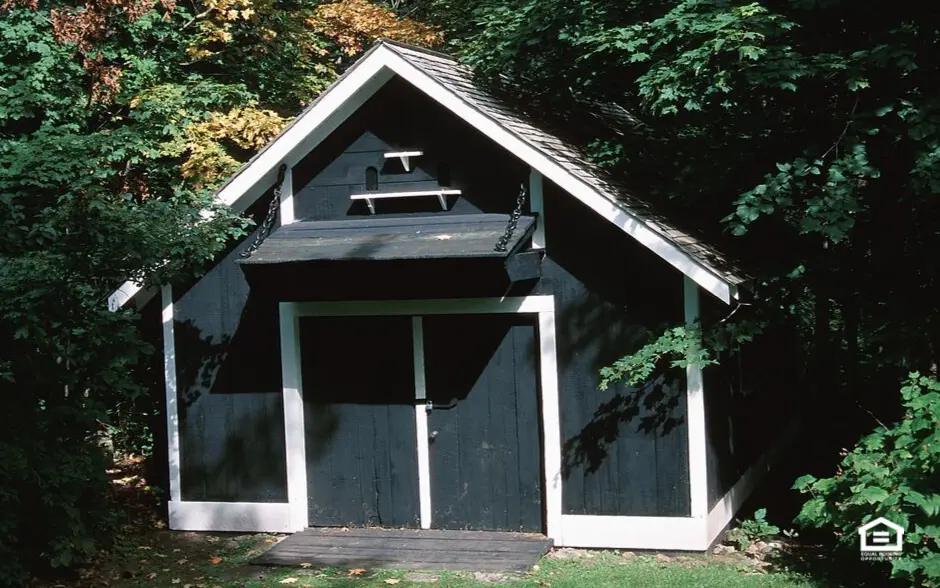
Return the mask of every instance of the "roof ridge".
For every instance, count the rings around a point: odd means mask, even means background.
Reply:
[[[402,42],[385,37],[381,37],[376,41],[375,45],[387,45],[396,48],[404,49],[426,54],[443,59],[456,64],[460,64],[460,62],[452,56],[441,52],[423,47]]]

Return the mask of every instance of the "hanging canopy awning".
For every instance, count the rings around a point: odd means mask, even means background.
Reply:
[[[261,265],[284,264],[314,261],[369,260],[381,261],[435,259],[486,258],[506,259],[518,252],[535,229],[535,216],[521,216],[504,250],[497,251],[497,244],[506,232],[511,216],[504,214],[467,214],[439,216],[414,216],[387,218],[361,218],[333,221],[300,221],[282,227],[271,233],[249,257],[237,260],[242,265]]]

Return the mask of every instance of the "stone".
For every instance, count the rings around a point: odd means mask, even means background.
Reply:
[[[662,554],[657,554],[655,558],[657,562],[664,563],[669,563],[669,562],[673,561],[672,558],[666,555]]]
[[[578,559],[583,556],[583,552],[572,548],[564,548],[556,549],[550,553],[550,557],[557,559],[561,559],[565,560],[570,559]]]
[[[474,579],[479,582],[488,583],[498,583],[509,582],[510,578],[505,575],[500,573],[484,572],[474,572]]]
[[[440,580],[440,576],[432,574],[414,572],[416,573],[409,573],[404,576],[405,579],[411,582],[418,583],[427,583],[436,582]]]
[[[636,557],[637,557],[635,553],[630,551],[625,551],[621,553],[621,557],[625,559],[632,559]]]
[[[728,545],[718,545],[713,549],[712,553],[716,555],[731,554],[736,553],[736,549],[732,546]]]

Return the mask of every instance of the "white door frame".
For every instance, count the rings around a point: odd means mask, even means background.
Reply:
[[[545,526],[547,536],[560,544],[562,518],[561,471],[562,455],[555,331],[555,302],[553,295],[535,295],[526,297],[371,301],[281,302],[279,307],[288,495],[291,525],[296,532],[308,527],[308,494],[306,467],[299,320],[304,317],[367,316],[411,316],[415,362],[415,398],[424,396],[424,367],[423,346],[423,329],[420,317],[433,315],[508,314],[536,314],[538,319],[539,362],[543,457],[543,482],[545,486]],[[416,423],[418,444],[421,527],[430,527],[430,484],[427,455],[427,416],[423,406],[416,406]]]

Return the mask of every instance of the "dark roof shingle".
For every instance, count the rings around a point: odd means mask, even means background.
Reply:
[[[728,257],[698,236],[680,229],[656,211],[650,203],[636,196],[621,182],[588,160],[581,148],[548,130],[549,125],[545,125],[511,106],[475,81],[472,69],[451,57],[431,51],[383,39],[380,43],[386,46],[412,65],[434,79],[480,113],[497,122],[517,137],[555,161],[571,174],[617,205],[623,210],[675,245],[692,258],[710,268],[730,284],[738,285],[747,281],[746,273]],[[596,105],[598,117],[618,126],[636,125],[637,121],[622,107],[612,104]]]

